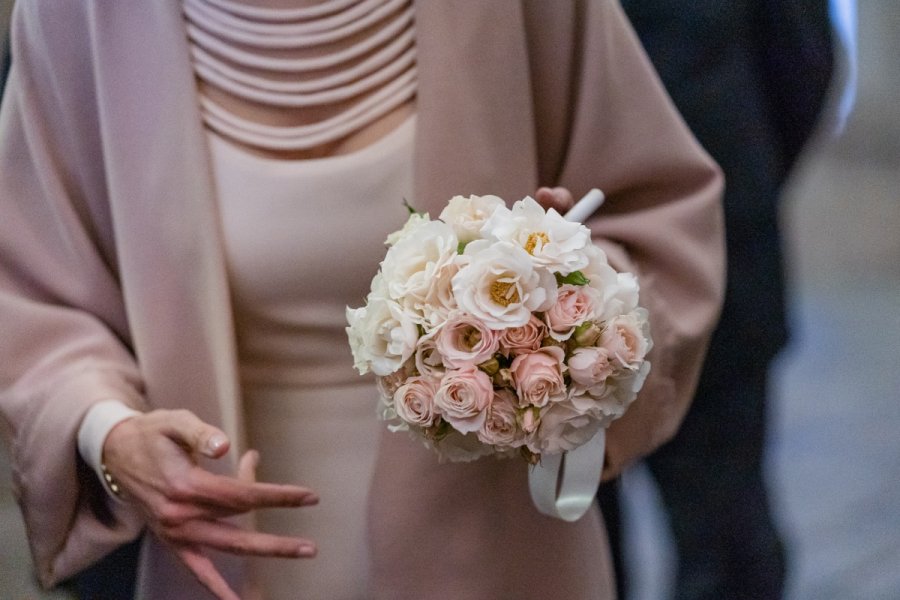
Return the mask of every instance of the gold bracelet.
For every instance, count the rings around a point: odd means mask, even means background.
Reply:
[[[105,464],[101,464],[101,469],[104,480],[109,490],[118,498],[122,498],[123,494],[121,487],[118,481],[108,470]]]

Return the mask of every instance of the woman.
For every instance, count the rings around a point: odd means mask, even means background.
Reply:
[[[514,461],[437,466],[433,456],[401,437],[385,435],[376,461],[370,459],[380,427],[370,418],[371,382],[346,378],[352,364],[335,311],[360,302],[382,251],[371,248],[397,225],[393,208],[403,194],[434,215],[453,194],[492,193],[515,200],[543,185],[562,185],[578,195],[598,185],[611,200],[589,225],[616,267],[639,273],[656,343],[652,373],[638,402],[608,433],[607,477],[672,435],[686,406],[722,289],[717,169],[689,135],[662,92],[617,5],[606,0],[581,3],[415,3],[374,0],[126,3],[20,1],[16,6],[11,82],[0,117],[0,320],[0,404],[11,426],[15,483],[41,580],[48,586],[78,571],[146,528],[139,578],[140,597],[195,598],[204,595],[196,577],[219,598],[235,598],[232,589],[274,597],[359,598],[611,597],[603,534],[596,514],[570,525],[537,516],[522,485],[526,469]],[[312,505],[320,496],[321,507],[260,514],[262,534],[236,528],[220,519],[261,507]],[[321,80],[375,82],[352,97],[319,92]],[[126,502],[110,499],[82,459],[115,481]],[[261,477],[281,484],[252,483],[256,454],[232,455],[230,450],[262,446]],[[309,557],[287,564],[271,558],[245,562],[241,555]],[[377,178],[365,196],[352,186],[363,174]],[[285,48],[268,44],[271,36],[288,39]],[[354,65],[372,75],[347,75]],[[283,190],[303,190],[292,202]],[[414,65],[402,59],[413,48]]]

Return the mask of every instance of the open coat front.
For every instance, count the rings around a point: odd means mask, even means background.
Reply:
[[[12,71],[0,118],[0,406],[10,430],[14,482],[41,581],[48,586],[77,572],[141,531],[141,517],[127,506],[108,506],[93,476],[77,458],[75,436],[82,416],[94,402],[114,396],[140,408],[187,408],[224,429],[242,447],[242,422],[228,290],[211,177],[179,2],[19,0],[14,18]],[[511,200],[530,194],[539,185],[565,185],[578,197],[593,186],[605,190],[609,201],[589,225],[617,267],[639,273],[643,304],[649,308],[655,343],[652,372],[637,402],[608,432],[608,476],[672,435],[689,401],[709,329],[717,313],[723,282],[718,172],[673,111],[614,1],[536,2],[499,0],[479,3],[420,2],[415,6],[419,70],[415,203],[436,214],[452,194],[496,194]],[[414,532],[383,527],[414,504],[406,490],[378,477],[372,492],[374,522],[373,543],[377,580],[384,597],[419,597],[414,584],[405,596],[389,592],[399,582],[427,582],[431,572],[378,558],[404,559]],[[198,598],[204,595],[152,536],[146,536],[140,584],[143,598]],[[426,468],[388,437],[380,454],[396,473]],[[478,567],[507,592],[506,556],[479,552]],[[476,553],[485,531],[461,519],[452,531]],[[241,578],[240,560],[221,559],[222,568],[234,582]],[[561,527],[532,515],[537,532]],[[584,569],[599,568],[588,555],[581,558]],[[553,575],[555,556],[546,555],[547,573]],[[589,529],[602,547],[602,527]],[[584,597],[604,597],[601,589],[584,593]]]

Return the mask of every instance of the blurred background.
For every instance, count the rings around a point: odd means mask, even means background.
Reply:
[[[788,240],[792,342],[779,358],[773,389],[773,409],[767,465],[775,512],[788,546],[789,571],[788,600],[895,600],[900,598],[900,34],[900,3],[895,0],[863,0],[858,7],[859,76],[856,105],[843,134],[835,139],[822,132],[807,149],[786,190],[781,217]],[[673,583],[672,549],[655,490],[647,475],[637,467],[624,480],[627,558],[632,590],[628,600],[665,600]],[[4,449],[0,448],[0,600],[72,598],[63,592],[41,592],[33,581],[23,525],[10,491],[9,467]],[[11,1],[0,0],[0,30],[5,32]]]
[[[787,546],[789,568],[786,596],[789,600],[894,600],[900,598],[900,313],[900,35],[900,4],[894,0],[863,0],[858,3],[858,83],[856,105],[843,134],[835,140],[822,131],[807,148],[784,193],[781,217],[788,245],[791,342],[777,360],[773,385],[767,472],[776,517]],[[628,600],[665,600],[674,581],[672,545],[653,485],[646,471],[635,469],[624,480],[627,558],[632,592]]]

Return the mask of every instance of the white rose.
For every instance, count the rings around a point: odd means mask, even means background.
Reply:
[[[605,299],[605,311],[604,318],[608,319],[617,315],[630,312],[634,310],[638,307],[639,295],[639,287],[637,279],[632,273],[617,273],[615,284],[611,285],[604,291]]]
[[[424,322],[423,310],[426,304],[435,276],[457,256],[458,241],[451,228],[441,221],[429,221],[416,227],[407,235],[398,240],[388,251],[381,265],[381,272],[389,297],[402,303],[407,310],[414,314],[420,323]]]
[[[458,308],[452,287],[452,280],[460,268],[461,257],[455,257],[452,261],[443,265],[434,272],[430,288],[426,296],[424,304],[421,309],[426,329],[435,327],[447,320],[450,314]]]
[[[533,452],[539,454],[553,454],[572,450],[590,440],[600,427],[600,420],[575,408],[569,401],[551,403],[541,411],[540,425],[537,431],[528,438],[528,448]]]
[[[354,359],[354,365],[362,375],[370,370],[380,376],[386,376],[399,369],[414,352],[419,333],[416,324],[397,302],[371,293],[366,305],[356,309],[347,308],[346,314],[349,325],[346,329]]]
[[[639,308],[631,312],[615,317],[609,321],[599,340],[599,345],[605,348],[609,353],[622,367],[632,370],[639,368],[651,346],[646,310]]]
[[[590,231],[581,224],[567,221],[553,209],[546,212],[537,202],[529,196],[513,205],[511,210],[502,207],[495,210],[482,229],[482,236],[508,242],[523,248],[533,259],[535,263],[552,271],[565,275],[583,268],[589,263],[583,249],[591,245]]]
[[[606,255],[599,247],[592,244],[585,248],[585,253],[588,258],[588,265],[581,271],[589,281],[588,286],[598,291],[603,298],[595,317],[599,320],[608,320],[618,315],[632,311],[638,306],[639,292],[639,287],[637,279],[633,273],[617,273],[608,263]]]
[[[475,433],[463,434],[454,430],[445,437],[436,442],[432,442],[426,438],[424,440],[427,446],[432,448],[438,452],[440,462],[469,462],[495,453],[492,447],[481,442]]]
[[[409,236],[419,227],[430,221],[430,216],[426,213],[411,213],[407,221],[401,229],[388,235],[385,241],[385,245],[392,246],[402,239]]]
[[[597,387],[582,393],[574,385],[570,392],[569,401],[573,408],[586,414],[591,414],[600,421],[601,426],[606,427],[613,420],[621,417],[636,398],[650,370],[650,362],[644,361],[636,371],[624,370],[607,379],[605,385]]]
[[[574,412],[589,416],[598,422],[599,427],[607,427],[615,419],[620,417],[624,412],[627,405],[622,404],[614,395],[605,390],[602,396],[595,396],[591,393],[581,393],[571,392],[569,398],[569,404]]]
[[[505,203],[501,198],[492,195],[482,196],[476,196],[472,195],[467,198],[460,196],[453,197],[438,217],[452,227],[460,242],[466,243],[479,238],[481,229],[486,221],[498,207],[504,207]]]
[[[610,266],[605,252],[594,244],[590,244],[584,248],[584,253],[588,260],[587,264],[581,271],[589,281],[589,285],[596,290],[603,291],[615,286],[617,282],[618,273]]]
[[[479,319],[492,329],[524,326],[530,320],[532,312],[546,310],[556,302],[557,284],[554,276],[549,270],[536,267],[531,258],[523,249],[508,242],[491,243],[484,240],[477,240],[466,246],[464,257],[469,260],[452,279],[453,292],[459,307]]]

